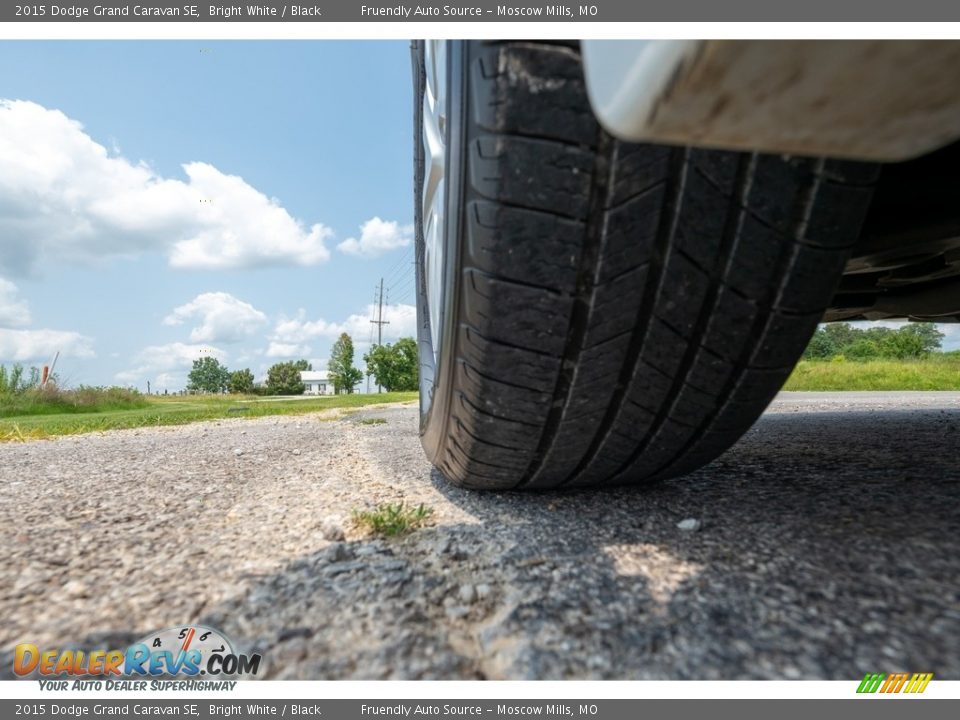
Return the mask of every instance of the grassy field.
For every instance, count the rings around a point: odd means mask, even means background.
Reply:
[[[111,390],[106,392],[80,389],[47,400],[34,394],[0,396],[0,441],[18,441],[115,429],[172,425],[225,418],[302,414],[332,409],[353,409],[368,405],[416,400],[417,392],[285,398],[249,396],[146,396]],[[783,389],[794,391],[841,391],[960,390],[960,354],[931,355],[924,360],[800,361]]]
[[[75,409],[49,408],[35,403],[29,406],[13,406],[11,401],[0,400],[0,441],[17,441],[124,428],[152,427],[226,418],[301,414],[339,408],[344,409],[358,408],[368,405],[416,400],[417,392],[360,394],[307,398],[289,398],[242,396],[144,396],[132,406],[114,407],[106,405],[101,409],[80,411]],[[19,409],[22,414],[13,414]]]
[[[785,385],[784,390],[805,391],[858,391],[931,390],[960,390],[960,358],[955,354],[943,355],[933,355],[923,360],[877,360],[836,362],[830,361],[801,361],[796,368]]]
[[[0,395],[0,418],[40,415],[51,415],[107,412],[145,408],[148,404],[147,398],[138,392],[116,387],[108,388],[81,387],[76,389],[61,390],[49,385],[46,389],[36,388],[18,393],[7,393]]]

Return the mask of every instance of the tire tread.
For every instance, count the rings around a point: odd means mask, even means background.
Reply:
[[[455,398],[447,424],[447,442],[435,450],[434,461],[457,485],[486,489],[535,488],[644,482],[689,472],[719,455],[754,422],[787,377],[829,301],[869,203],[875,167],[859,163],[623,143],[604,133],[589,110],[576,45],[511,42],[468,45],[469,112],[463,251],[457,325]]]

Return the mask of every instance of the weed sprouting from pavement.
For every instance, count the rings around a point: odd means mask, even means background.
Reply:
[[[432,508],[427,507],[422,503],[416,507],[409,507],[401,503],[385,503],[378,505],[375,509],[366,511],[353,510],[352,517],[354,522],[357,526],[367,530],[370,534],[392,537],[408,533],[425,525],[434,512]]]

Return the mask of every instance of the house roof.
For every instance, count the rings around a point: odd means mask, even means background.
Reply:
[[[301,381],[306,382],[328,382],[328,373],[325,371],[300,371]]]

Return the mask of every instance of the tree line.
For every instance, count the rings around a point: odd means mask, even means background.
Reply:
[[[831,323],[820,326],[813,336],[802,357],[809,360],[849,359],[854,360],[885,359],[918,359],[940,350],[943,336],[934,323],[910,323],[899,328],[879,327],[859,328],[847,323]]]
[[[192,392],[276,395],[299,395],[306,391],[300,372],[313,370],[312,364],[305,359],[276,363],[268,369],[265,383],[256,385],[252,371],[248,368],[232,371],[214,357],[206,356],[194,361],[188,377],[188,390]],[[393,344],[377,345],[363,356],[367,376],[373,377],[377,384],[389,392],[418,390],[419,384],[417,346],[413,338],[405,337]],[[364,377],[364,371],[354,366],[354,346],[350,334],[342,333],[332,347],[327,372],[335,394],[353,393],[355,387]]]

